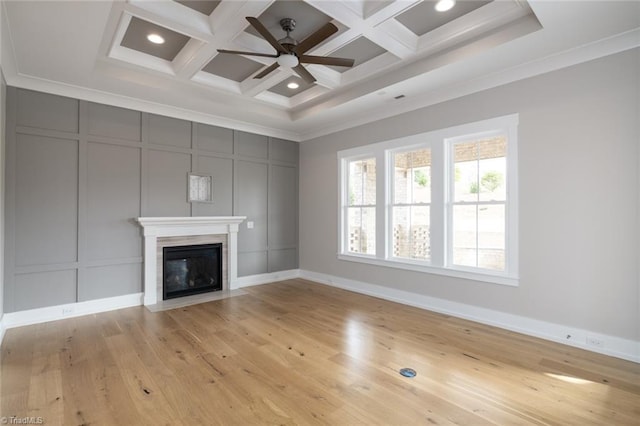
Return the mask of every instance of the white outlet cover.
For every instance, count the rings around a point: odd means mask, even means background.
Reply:
[[[254,222],[252,221],[248,221],[247,224],[247,228],[249,229],[253,229],[254,227]]]

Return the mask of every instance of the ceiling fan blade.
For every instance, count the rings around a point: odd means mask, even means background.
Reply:
[[[311,73],[304,68],[301,64],[296,65],[298,66],[292,68],[304,81],[310,84],[315,82],[316,80]]]
[[[322,27],[321,28],[294,47],[293,51],[299,55],[301,55],[317,45],[338,31],[338,28],[333,24],[329,22]]]
[[[276,58],[280,55],[275,54],[271,54],[252,52],[237,51],[233,50],[218,49],[216,50],[220,53],[235,54],[252,56],[267,57]]]
[[[273,46],[278,52],[283,53],[289,53],[266,28],[257,18],[251,17],[246,17],[246,20],[261,34],[263,38]]]
[[[279,67],[279,66],[278,62],[274,62],[273,64],[266,68],[258,74],[253,77],[255,79],[260,79],[272,72]]]
[[[317,56],[307,55],[301,55],[299,59],[302,63],[316,64],[337,66],[350,67],[354,65],[355,60],[346,58],[328,57]]]

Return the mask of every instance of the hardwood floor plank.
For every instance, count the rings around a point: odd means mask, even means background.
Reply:
[[[46,424],[90,425],[237,425],[269,424],[290,425],[404,425],[408,424],[509,425],[637,425],[640,414],[640,365],[464,320],[297,279],[246,288],[246,295],[155,313],[139,307],[8,330],[0,351],[0,416],[41,416]],[[417,376],[409,379],[398,374],[402,366],[416,369]]]

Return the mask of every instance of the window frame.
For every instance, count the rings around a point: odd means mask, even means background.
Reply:
[[[339,237],[340,245],[339,252],[346,255],[367,258],[373,258],[376,254],[360,253],[352,252],[348,251],[348,241],[349,237],[348,230],[348,213],[350,207],[369,208],[373,207],[376,211],[376,223],[378,220],[378,214],[377,207],[379,203],[378,198],[379,194],[378,189],[377,175],[379,167],[379,163],[377,157],[373,154],[362,153],[357,155],[344,157],[341,159],[340,168],[340,203],[339,208],[341,212],[340,215]],[[370,205],[357,205],[351,206],[349,203],[349,163],[370,159],[372,158],[376,160],[376,204]],[[376,224],[376,237],[378,233]],[[376,252],[378,246],[376,240]]]
[[[445,159],[447,175],[446,178],[447,185],[446,189],[445,208],[447,223],[451,225],[446,228],[446,240],[445,267],[457,270],[464,271],[475,272],[479,270],[489,270],[485,268],[475,267],[455,264],[453,260],[454,241],[453,210],[456,205],[478,206],[485,205],[503,205],[505,209],[505,265],[504,272],[496,271],[495,275],[509,275],[509,271],[514,259],[507,254],[511,249],[511,243],[509,237],[512,232],[509,228],[508,222],[510,203],[510,190],[511,177],[509,173],[512,170],[509,165],[510,152],[512,147],[508,144],[511,137],[506,129],[498,129],[493,131],[489,131],[456,137],[448,138],[444,140],[446,155]],[[483,200],[469,201],[455,201],[455,176],[450,172],[455,171],[455,159],[454,153],[455,145],[470,142],[476,142],[482,139],[505,135],[507,139],[507,153],[505,157],[507,174],[505,200],[503,201],[498,200],[492,201]],[[479,233],[476,229],[476,239]]]
[[[338,259],[460,278],[477,281],[514,286],[519,284],[518,255],[518,210],[517,129],[519,120],[518,113],[409,136],[337,152],[339,167],[339,236]],[[505,135],[507,139],[506,172],[505,231],[505,270],[500,271],[452,264],[452,207],[454,169],[452,150],[455,143],[464,140],[476,140],[493,134]],[[426,148],[431,149],[431,168],[430,261],[397,257],[393,257],[393,236],[392,221],[394,173],[392,154]],[[348,206],[346,180],[348,161],[376,157],[376,253],[366,255],[347,252],[346,214]]]
[[[386,217],[387,223],[385,237],[387,254],[386,258],[391,261],[404,262],[419,265],[432,265],[432,258],[431,241],[430,244],[430,255],[428,260],[415,259],[403,257],[394,256],[393,251],[393,236],[394,208],[399,206],[412,208],[414,206],[425,207],[429,207],[429,220],[431,225],[431,217],[434,210],[433,205],[434,200],[432,195],[429,203],[395,203],[395,164],[394,160],[396,154],[406,153],[421,150],[429,150],[432,156],[432,142],[426,142],[416,145],[404,146],[393,149],[386,150],[385,155],[385,171],[388,175],[386,197]],[[430,166],[431,171],[429,179],[429,185],[431,190],[433,190],[433,163]]]

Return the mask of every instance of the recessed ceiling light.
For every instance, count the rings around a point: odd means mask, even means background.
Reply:
[[[155,33],[152,33],[147,35],[147,39],[151,42],[155,44],[163,44],[165,41],[165,39],[161,36],[160,35]]]
[[[299,88],[299,84],[296,82],[291,82],[287,84],[287,87],[290,89],[295,89]]]
[[[437,2],[435,6],[435,10],[439,12],[444,12],[449,10],[456,4],[455,0],[441,0]]]

